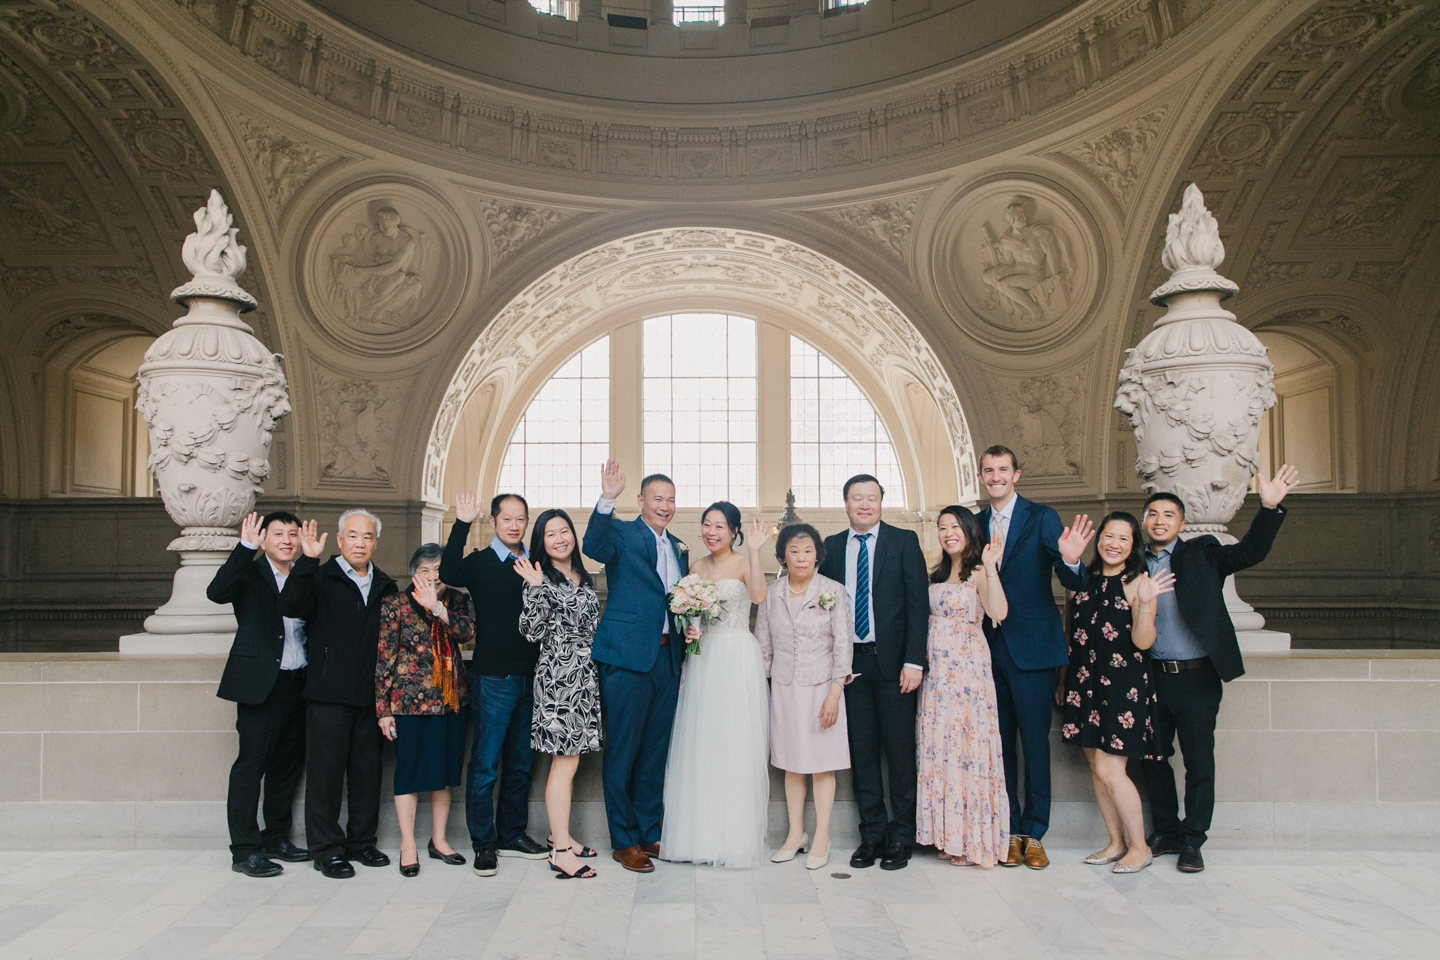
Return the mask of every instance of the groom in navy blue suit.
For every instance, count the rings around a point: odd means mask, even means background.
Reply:
[[[1068,649],[1051,586],[1052,569],[1067,590],[1082,590],[1088,578],[1079,560],[1094,531],[1086,515],[1077,516],[1073,527],[1063,528],[1055,509],[1020,498],[1013,488],[1021,473],[1013,450],[999,445],[985,449],[980,458],[980,477],[992,504],[977,516],[988,538],[1004,542],[999,574],[1010,612],[1000,625],[986,617],[984,629],[990,647],[997,700],[1006,787],[1010,806],[1010,847],[1001,865],[1043,869],[1049,862],[1041,840],[1048,827],[1051,797],[1049,742],[1057,667],[1068,664]],[[1025,787],[1023,804],[1020,789],[1016,734],[1025,756]]]
[[[668,611],[667,593],[689,571],[684,544],[665,530],[675,512],[676,492],[672,480],[656,473],[641,482],[638,520],[617,520],[614,507],[626,484],[615,460],[608,460],[602,471],[602,494],[583,537],[583,553],[606,566],[607,603],[595,635],[591,657],[598,664],[606,730],[603,757],[603,788],[614,859],[629,871],[649,873],[659,852],[665,772],[685,644]]]

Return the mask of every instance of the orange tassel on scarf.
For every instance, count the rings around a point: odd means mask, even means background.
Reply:
[[[447,710],[459,712],[458,686],[455,669],[455,649],[448,636],[445,625],[439,618],[426,613],[430,621],[430,641],[433,665],[432,670],[432,683],[441,693],[441,698]]]

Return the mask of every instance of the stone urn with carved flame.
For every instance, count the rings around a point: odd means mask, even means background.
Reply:
[[[229,607],[210,603],[204,590],[236,541],[240,521],[252,508],[270,471],[269,450],[276,421],[290,412],[287,383],[277,356],[266,349],[240,315],[256,307],[256,300],[236,282],[246,268],[246,248],[237,241],[233,219],[218,191],[212,191],[206,206],[195,213],[196,231],[185,240],[181,256],[194,278],[171,293],[189,311],[150,347],[138,372],[138,410],[148,427],[151,450],[148,465],[169,515],[181,526],[181,535],[167,547],[181,556],[170,600],[145,621],[146,633],[121,638],[122,653],[222,653],[228,650],[237,624]]]
[[[1215,271],[1226,255],[1216,220],[1205,206],[1201,191],[1192,182],[1184,192],[1181,210],[1169,217],[1162,262],[1172,276],[1152,293],[1150,301],[1168,309],[1141,343],[1127,352],[1114,407],[1127,417],[1134,430],[1137,452],[1136,468],[1146,492],[1174,492],[1186,507],[1186,538],[1211,533],[1227,544],[1236,542],[1227,527],[1242,504],[1259,465],[1258,446],[1261,421],[1265,411],[1274,406],[1273,367],[1260,340],[1220,304],[1239,290],[1237,284]],[[1239,597],[1230,578],[1226,585],[1227,605],[1244,649],[1289,649],[1289,635],[1263,630],[1264,619]]]

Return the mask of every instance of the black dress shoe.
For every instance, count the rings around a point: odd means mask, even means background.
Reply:
[[[363,865],[369,867],[384,867],[390,864],[390,858],[376,847],[372,846],[361,850],[353,859],[357,860]]]
[[[263,853],[252,853],[245,860],[232,863],[232,871],[256,878],[274,877],[283,873],[283,867],[267,858]]]
[[[516,838],[508,843],[499,845],[497,852],[499,857],[509,857],[536,860],[548,859],[549,851],[547,847],[537,842],[526,834],[522,833]]]
[[[1160,856],[1181,853],[1182,843],[1178,839],[1166,838],[1157,832],[1145,837],[1152,856]]]
[[[850,867],[860,869],[867,868],[874,865],[880,853],[880,845],[872,841],[863,841],[850,858]]]
[[[884,870],[897,870],[906,867],[910,859],[911,853],[909,845],[897,842],[887,847],[881,860],[880,867]]]
[[[349,861],[342,857],[336,856],[322,861],[318,860],[313,861],[314,868],[328,878],[335,879],[343,879],[355,877],[355,870]]]
[[[428,844],[428,853],[430,858],[441,860],[445,863],[451,865],[464,865],[467,861],[465,857],[457,852],[447,855],[440,853],[432,839]]]
[[[420,865],[417,857],[417,862],[408,865],[401,862],[399,866],[399,871],[403,877],[412,878],[417,876],[420,870]]]
[[[1177,869],[1182,872],[1193,873],[1202,872],[1205,868],[1203,858],[1198,847],[1186,845],[1181,848],[1177,861]]]
[[[282,840],[276,845],[267,847],[266,854],[271,857],[288,862],[302,862],[310,859],[308,850],[295,845],[288,840]]]

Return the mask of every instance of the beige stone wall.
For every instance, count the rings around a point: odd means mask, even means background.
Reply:
[[[166,844],[224,841],[224,797],[235,746],[233,706],[214,697],[223,660],[125,658],[114,655],[0,655],[0,763],[7,773],[0,786],[0,845],[28,846],[75,843]],[[1302,653],[1250,655],[1247,675],[1227,685],[1217,732],[1217,810],[1213,842],[1254,847],[1434,845],[1440,826],[1440,653]],[[1055,810],[1050,838],[1061,845],[1084,842],[1102,831],[1081,752],[1058,741],[1058,729],[1052,739]],[[584,758],[575,790],[577,833],[599,847],[606,840],[598,755]],[[841,774],[836,830],[848,837],[856,826],[847,775]],[[543,830],[543,760],[537,764],[531,799],[532,827]],[[783,779],[772,769],[772,834],[783,821]],[[394,842],[393,816],[386,810],[388,841]]]

